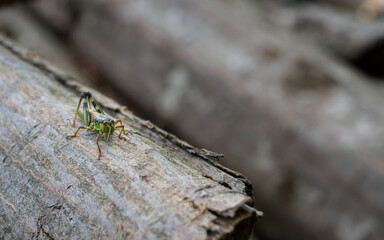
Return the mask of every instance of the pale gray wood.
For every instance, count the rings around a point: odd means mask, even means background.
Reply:
[[[294,36],[285,28],[270,24],[264,19],[272,19],[278,16],[257,7],[257,1],[177,0],[103,1],[99,0],[67,1],[70,10],[77,9],[76,21],[68,21],[71,11],[67,11],[67,18],[55,18],[54,12],[64,15],[60,7],[63,1],[49,1],[51,7],[39,11],[41,16],[70,36],[79,54],[95,64],[114,86],[134,100],[144,111],[154,113],[159,120],[192,141],[224,152],[227,156],[222,160],[225,164],[246,174],[254,184],[257,201],[267,213],[260,231],[267,236],[283,239],[383,239],[384,209],[383,146],[384,134],[381,86],[369,83],[368,79],[322,51],[319,47]],[[349,42],[338,39],[337,43],[350,46]],[[42,0],[40,6],[46,6]]]
[[[74,81],[38,60],[29,58],[27,52],[16,49],[8,42],[0,38],[0,118],[2,125],[0,129],[0,239],[217,239],[224,238],[245,239],[250,235],[255,218],[261,214],[252,208],[253,204],[252,198],[248,194],[251,190],[250,183],[239,174],[221,166],[209,156],[215,154],[196,149],[153,125],[136,117],[124,108],[96,91]],[[130,134],[120,141],[115,135],[110,141],[101,138],[102,159],[97,161],[96,134],[83,131],[75,139],[66,139],[67,135],[73,134],[76,128],[71,126],[70,122],[73,118],[80,91],[90,90],[99,103],[114,116],[122,120]],[[77,120],[77,126],[81,126],[81,121]]]

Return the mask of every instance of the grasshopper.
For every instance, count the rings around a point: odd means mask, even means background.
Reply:
[[[120,120],[115,121],[107,116],[101,109],[92,96],[90,92],[82,92],[80,96],[79,102],[77,108],[73,123],[72,125],[75,126],[77,116],[79,116],[81,120],[85,123],[86,127],[82,126],[78,128],[74,135],[67,136],[67,138],[72,138],[76,137],[80,129],[84,129],[88,131],[98,133],[97,141],[96,141],[99,152],[98,160],[101,158],[101,150],[99,145],[99,141],[102,135],[105,134],[107,135],[107,140],[113,133],[115,129],[121,129],[121,130],[117,138],[122,139],[121,136],[122,133],[127,134],[124,129],[124,126]],[[81,102],[83,102],[83,106],[81,110],[80,108]],[[93,106],[95,110],[91,109],[91,102]],[[120,124],[119,127],[115,125]]]

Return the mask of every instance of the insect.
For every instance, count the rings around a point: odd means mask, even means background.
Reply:
[[[79,116],[81,120],[85,123],[86,127],[82,126],[78,128],[74,135],[67,136],[67,138],[73,138],[77,136],[78,132],[82,129],[93,132],[98,133],[97,141],[96,141],[99,152],[98,160],[101,158],[101,150],[99,145],[99,141],[102,135],[105,134],[108,140],[113,133],[117,129],[121,129],[118,138],[121,139],[121,133],[127,134],[124,129],[124,126],[120,120],[115,121],[107,116],[101,109],[92,96],[90,92],[82,92],[80,96],[79,102],[77,108],[73,123],[74,127],[78,116]],[[83,102],[83,106],[81,110],[80,108],[81,102]],[[93,106],[95,110],[91,109],[91,102]],[[119,126],[115,126],[119,124]]]

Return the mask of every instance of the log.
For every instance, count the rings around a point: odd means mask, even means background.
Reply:
[[[115,2],[88,0],[79,5],[77,1],[67,1],[77,14],[76,22],[66,22],[54,17],[55,8],[61,10],[59,1],[48,1],[52,9],[48,12],[43,0],[35,9],[57,29],[67,33],[80,54],[94,63],[113,85],[132,99],[146,112],[153,113],[158,120],[193,142],[226,153],[223,163],[246,174],[253,183],[257,202],[267,213],[261,224],[257,224],[257,233],[270,239],[380,239],[384,238],[383,177],[383,131],[384,113],[381,104],[384,100],[379,86],[368,82],[366,78],[313,45],[293,36],[282,28],[266,23],[262,10],[246,1],[164,0],[119,1]]]
[[[317,2],[311,2],[306,4],[298,3],[285,8],[281,5],[272,5],[268,7],[268,11],[275,13],[270,15],[270,20],[284,27],[289,29],[296,34],[298,34],[312,41],[341,58],[353,63],[363,70],[365,66],[357,61],[364,56],[367,51],[371,51],[377,47],[376,56],[376,64],[380,64],[382,57],[382,51],[379,47],[382,45],[383,39],[382,33],[384,29],[383,18],[374,16],[371,18],[361,16],[357,7],[351,9]],[[376,65],[369,62],[372,68]],[[384,9],[376,9],[381,12]],[[384,76],[382,72],[380,76]]]
[[[85,82],[85,77],[81,74],[79,70],[71,60],[72,60],[69,53],[70,49],[66,48],[64,44],[58,39],[55,36],[49,29],[43,26],[34,18],[30,12],[21,5],[11,7],[3,8],[0,9],[0,33],[6,36],[16,43],[30,50],[30,55],[36,55],[45,59],[55,66],[78,80],[78,81]]]
[[[0,239],[207,239],[247,239],[251,233],[255,218],[261,214],[253,208],[250,183],[240,174],[221,166],[214,158],[220,155],[195,148],[153,125],[135,116],[123,107],[102,94],[79,83],[42,61],[30,57],[28,52],[18,49],[5,39],[0,38],[0,117],[2,124],[0,131]],[[123,121],[129,134],[120,141],[115,135],[110,141],[101,138],[102,158],[97,160],[96,134],[81,132],[75,139],[66,139],[67,135],[73,134],[76,129],[69,124],[73,117],[80,92],[89,90],[109,114]],[[78,120],[77,127],[82,125]]]
[[[356,10],[362,3],[363,2],[372,1],[370,0],[317,0],[315,1],[311,1],[315,4],[319,3],[323,5],[327,5],[335,7],[339,7],[341,9],[352,9]],[[271,1],[268,1],[274,3],[285,4],[290,6],[294,5],[298,5],[302,4],[304,5],[308,2],[304,2],[300,0],[275,0]],[[265,0],[267,1],[261,0],[268,4],[270,4],[267,0]]]
[[[25,3],[31,1],[29,0],[1,0],[0,3],[0,7],[6,6],[19,3]]]

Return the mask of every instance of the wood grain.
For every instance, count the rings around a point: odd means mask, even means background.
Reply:
[[[39,15],[57,29],[67,34],[80,55],[97,66],[100,72],[109,79],[109,83],[128,96],[145,112],[153,113],[160,122],[194,142],[226,153],[223,163],[246,174],[253,183],[257,201],[267,213],[260,225],[259,232],[271,239],[384,239],[384,204],[384,168],[383,163],[384,119],[382,86],[370,83],[368,79],[328,54],[316,45],[294,36],[290,29],[274,25],[264,19],[280,18],[287,22],[287,16],[282,11],[275,14],[258,7],[258,1],[180,0],[103,1],[99,0],[76,1],[68,0],[67,18],[57,18],[54,13],[62,13],[62,1],[41,1],[41,6],[52,8],[36,8]],[[335,36],[341,50],[351,46],[342,36],[357,36],[339,25],[330,25],[349,34],[341,35],[337,30]],[[69,21],[72,10],[76,8],[76,21]],[[323,33],[319,33],[320,41],[328,40]]]
[[[119,105],[95,91],[77,83],[40,61],[28,58],[26,52],[19,50],[3,39],[0,39],[0,120],[2,124],[0,131],[0,239],[191,239],[248,238],[256,216],[261,214],[252,208],[252,198],[247,194],[252,190],[249,182],[239,174],[225,168],[198,150],[194,152],[182,147],[188,145],[151,124],[136,117]],[[97,160],[96,134],[81,131],[79,136],[71,140],[64,138],[76,130],[69,123],[74,114],[79,92],[84,90],[90,90],[101,105],[112,115],[122,120],[130,133],[123,141],[114,136],[110,141],[102,138],[100,142],[103,154],[101,160]]]

